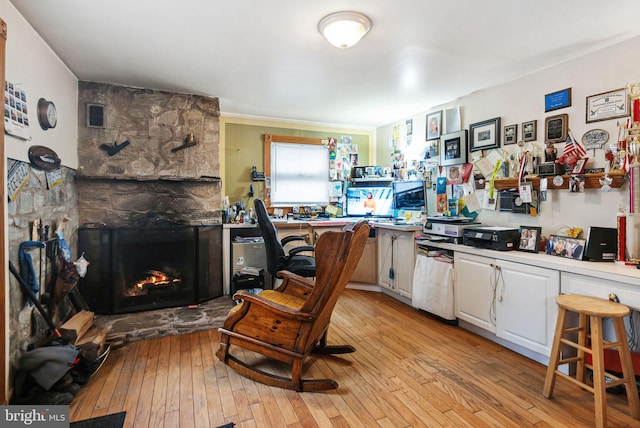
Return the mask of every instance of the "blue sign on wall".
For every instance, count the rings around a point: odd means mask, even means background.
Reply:
[[[545,112],[547,112],[571,106],[571,87],[566,89],[548,94],[545,95]]]

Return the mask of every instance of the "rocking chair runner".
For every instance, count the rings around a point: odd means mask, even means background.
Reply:
[[[280,272],[285,280],[277,290],[267,290],[255,295],[240,290],[232,297],[244,301],[232,308],[220,332],[220,347],[216,354],[221,361],[248,378],[268,385],[300,391],[318,391],[338,388],[338,383],[331,379],[311,380],[302,379],[303,362],[310,353],[331,354],[355,352],[352,346],[326,346],[326,337],[331,315],[336,303],[357,265],[366,243],[369,232],[369,225],[363,221],[340,232],[325,232],[319,237],[316,247],[316,281],[285,271]],[[285,377],[259,370],[242,360],[231,352],[232,345],[243,348],[291,365],[291,378]]]

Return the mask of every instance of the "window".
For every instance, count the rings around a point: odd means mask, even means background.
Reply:
[[[265,173],[271,178],[270,199],[270,206],[311,205],[327,205],[329,201],[329,158],[328,149],[321,144],[319,139],[265,135]]]

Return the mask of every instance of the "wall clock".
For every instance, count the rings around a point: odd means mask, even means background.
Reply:
[[[57,124],[57,111],[54,103],[43,98],[40,98],[38,102],[37,112],[38,118],[40,125],[43,130],[47,130],[51,128],[55,128]]]

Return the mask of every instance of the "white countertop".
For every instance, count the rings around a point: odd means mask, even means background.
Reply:
[[[629,266],[615,262],[597,262],[574,260],[558,256],[548,255],[541,252],[537,253],[532,253],[513,250],[511,251],[500,251],[478,248],[459,244],[455,244],[432,241],[424,239],[415,241],[419,244],[427,245],[432,247],[496,258],[502,260],[510,261],[518,263],[522,263],[555,270],[596,277],[608,280],[617,281],[640,286],[640,270],[635,265]]]

